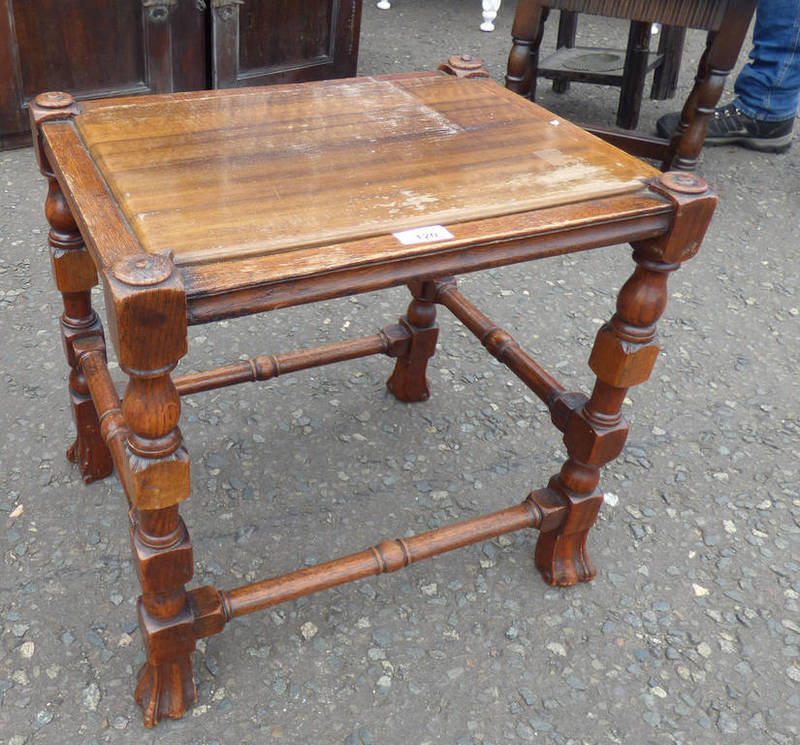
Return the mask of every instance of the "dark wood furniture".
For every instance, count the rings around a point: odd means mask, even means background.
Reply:
[[[647,74],[653,70],[653,80],[650,95],[653,100],[665,100],[675,95],[685,36],[685,28],[665,26],[660,31],[657,50],[651,51],[651,38],[652,22],[631,21],[625,50],[576,46],[578,13],[574,11],[560,10],[556,51],[538,64],[536,75],[553,80],[553,90],[564,94],[572,81],[620,87],[620,93],[616,121],[618,128],[635,129],[638,125],[640,108]]]
[[[133,94],[158,93],[352,76],[356,71],[362,0],[200,0],[0,0],[0,148],[25,145],[31,141],[26,108],[35,95],[45,90],[59,89],[70,92],[76,99]]]
[[[707,130],[707,122],[720,98],[726,77],[734,67],[756,6],[756,0],[518,0],[512,33],[513,43],[508,62],[506,84],[508,88],[535,100],[539,50],[545,21],[551,8],[575,12],[623,18],[646,24],[656,22],[679,29],[692,28],[708,30],[707,45],[699,63],[694,87],[683,107],[679,129],[669,143],[656,137],[585,124],[585,129],[636,155],[661,160],[663,170],[674,169],[688,171],[695,169]],[[646,56],[642,54],[627,59],[626,74],[643,81]],[[631,102],[631,107],[638,109],[642,94],[639,89],[638,100]]]
[[[65,308],[61,319],[77,438],[68,452],[87,482],[107,476],[115,466],[128,499],[132,550],[142,589],[137,611],[147,654],[135,693],[148,726],[165,717],[179,717],[196,699],[191,657],[197,639],[218,633],[233,618],[348,581],[399,569],[424,558],[524,527],[540,530],[534,561],[548,584],[570,585],[596,576],[586,552],[586,537],[601,507],[600,468],[621,452],[629,429],[621,414],[627,389],[647,379],[659,351],[655,325],[667,302],[666,277],[697,252],[717,199],[694,174],[661,173],[485,78],[474,60],[454,58],[444,72],[76,103],[67,93],[42,94],[31,107],[39,161],[50,186],[46,204],[53,269]],[[426,401],[430,394],[425,369],[437,343],[436,305],[445,306],[547,406],[569,456],[545,488],[531,491],[518,505],[412,537],[385,541],[352,555],[229,590],[187,586],[193,575],[192,545],[178,509],[190,493],[190,460],[178,426],[182,396],[381,352],[396,361],[387,387],[402,402]],[[467,300],[456,287],[454,275],[621,243],[632,244],[635,269],[618,294],[615,314],[599,331],[588,363],[597,378],[590,396],[568,390],[524,352],[513,338]],[[187,349],[187,326],[407,284],[413,297],[404,317],[371,336],[315,349],[261,356],[198,374],[173,373]],[[108,331],[127,383],[121,400],[106,363],[104,331],[89,294],[99,279],[105,291]]]

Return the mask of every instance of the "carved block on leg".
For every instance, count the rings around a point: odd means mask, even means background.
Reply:
[[[540,533],[535,552],[536,565],[548,584],[566,586],[593,579],[597,573],[587,554],[586,545],[588,533],[595,521],[603,500],[601,492],[597,488],[601,466],[619,455],[627,438],[628,427],[618,411],[625,391],[615,389],[598,381],[589,401],[583,403],[579,397],[574,398],[575,406],[567,416],[563,438],[569,455],[559,474],[551,479],[548,489],[559,497],[567,508],[566,518],[557,529]]]
[[[412,334],[408,353],[397,358],[394,370],[387,382],[387,388],[399,400],[405,402],[417,402],[426,400],[431,396],[426,376],[428,360],[434,355],[438,336],[438,327],[436,323],[436,310],[434,302],[436,287],[435,282],[418,282],[409,286],[414,297],[409,306],[406,316],[400,319],[400,323]]]
[[[192,669],[191,655],[195,648],[194,614],[187,594],[181,585],[192,578],[192,546],[182,520],[178,519],[178,524],[172,535],[163,536],[164,547],[148,545],[135,527],[132,532],[132,547],[144,595],[139,599],[139,620],[148,660],[140,670],[134,697],[143,710],[145,726],[152,726],[164,717],[179,718],[197,699]],[[174,605],[180,608],[176,614],[162,618],[147,611],[148,605],[156,612],[169,613]],[[174,542],[168,546],[171,537]]]

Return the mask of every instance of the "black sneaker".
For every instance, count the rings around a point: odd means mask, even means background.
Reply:
[[[778,153],[788,151],[792,141],[792,130],[795,117],[780,121],[763,121],[750,118],[738,109],[735,104],[731,103],[726,106],[715,109],[714,114],[709,120],[705,145],[739,144],[753,150]],[[661,137],[670,138],[679,125],[680,113],[671,113],[661,117],[657,122],[657,132]]]

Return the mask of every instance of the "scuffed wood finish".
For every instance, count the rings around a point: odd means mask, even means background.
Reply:
[[[146,655],[134,694],[149,727],[166,717],[181,717],[197,698],[191,659],[198,639],[220,632],[232,618],[360,578],[400,569],[418,560],[518,529],[540,529],[534,562],[548,583],[566,585],[594,577],[585,542],[602,502],[599,468],[620,453],[628,430],[620,411],[627,389],[647,379],[658,352],[654,325],[665,307],[667,274],[696,253],[717,201],[704,182],[691,174],[658,172],[485,79],[419,74],[242,92],[198,93],[77,105],[63,93],[41,97],[31,111],[38,158],[50,185],[47,207],[54,272],[66,308],[62,324],[80,444],[75,451],[85,477],[101,478],[114,463],[128,499],[131,547],[142,591],[137,608]],[[178,506],[190,495],[190,460],[179,428],[180,396],[381,352],[396,360],[387,388],[402,401],[424,401],[431,393],[425,370],[437,344],[436,304],[448,309],[546,404],[569,454],[559,474],[515,506],[415,536],[382,542],[365,551],[225,591],[209,586],[191,589],[194,550]],[[616,315],[599,330],[589,363],[598,379],[590,396],[568,390],[456,290],[455,274],[615,244],[632,242],[636,269],[619,294]],[[190,375],[172,376],[187,347],[187,325],[399,285],[408,284],[412,298],[405,316],[371,336],[298,352],[278,353]],[[100,278],[105,293],[109,334],[127,382],[122,399],[108,371],[102,327],[89,302],[89,289]],[[401,227],[423,228],[441,220],[449,232],[427,242],[404,246],[393,233]]]
[[[421,276],[443,276],[486,269],[643,238],[662,233],[672,221],[668,204],[640,192],[596,202],[579,202],[561,207],[448,225],[455,238],[411,246],[401,246],[393,235],[388,235],[264,256],[181,267],[189,303],[189,323],[194,324],[349,295],[355,287],[364,292],[408,283]],[[619,216],[620,221],[606,222],[602,217],[610,211]]]
[[[637,191],[656,171],[644,164],[585,137],[578,128],[512,95],[487,79],[465,81],[442,75],[391,79],[366,78],[311,87],[292,86],[263,89],[246,96],[202,96],[144,99],[139,104],[86,107],[75,121],[83,139],[143,247],[151,254],[171,250],[178,265],[269,254],[293,261],[287,253],[330,243],[387,234],[423,224],[450,224]]]

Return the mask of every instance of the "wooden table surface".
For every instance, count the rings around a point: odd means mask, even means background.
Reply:
[[[142,246],[152,254],[172,250],[177,265],[227,258],[272,254],[390,233],[426,225],[458,223],[634,191],[658,172],[488,80],[461,80],[440,74],[392,79],[365,78],[308,86],[286,86],[242,92],[146,98],[115,105],[86,106],[75,120],[80,133]]]

